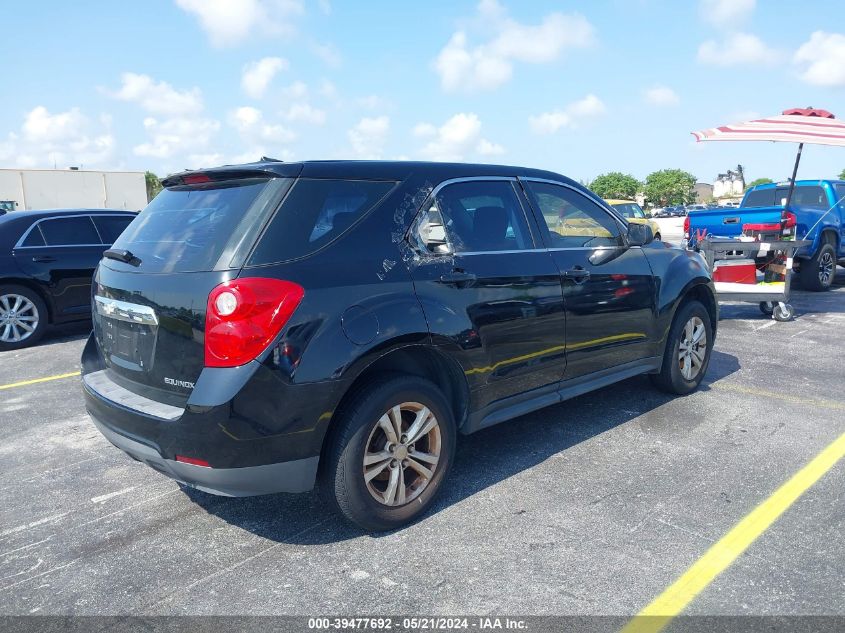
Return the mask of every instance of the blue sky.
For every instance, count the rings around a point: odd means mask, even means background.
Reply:
[[[183,169],[256,159],[262,154],[290,160],[332,158],[398,158],[495,162],[548,168],[582,180],[616,169],[642,178],[655,169],[680,167],[709,182],[721,171],[742,162],[748,178],[788,176],[796,147],[769,143],[693,143],[692,130],[811,105],[845,116],[845,37],[838,0],[811,0],[801,3],[758,0],[596,0],[592,2],[491,0],[406,2],[334,0],[149,0],[142,2],[55,1],[8,4],[3,10],[3,94],[0,109],[0,166],[147,169],[163,174]],[[807,147],[800,176],[832,177],[845,168],[842,148]]]

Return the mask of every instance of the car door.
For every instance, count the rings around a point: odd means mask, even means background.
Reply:
[[[90,215],[73,215],[45,219],[37,222],[14,250],[14,256],[19,267],[30,275],[44,282],[48,287],[52,296],[56,316],[59,320],[89,313],[91,302],[90,291],[93,272],[107,246],[103,244]]]
[[[635,364],[655,354],[656,327],[655,322],[656,285],[647,259],[641,247],[628,247],[623,232],[624,224],[609,211],[574,188],[565,184],[538,180],[522,179],[542,234],[561,276],[566,317],[566,341],[567,361],[565,379],[577,378],[630,363]]]
[[[470,386],[473,410],[478,410],[498,400],[539,389],[555,392],[565,365],[565,321],[559,274],[556,265],[528,221],[514,178],[451,180],[436,188],[426,203],[411,232],[421,255],[410,265],[412,278],[436,344],[446,342],[462,367]]]

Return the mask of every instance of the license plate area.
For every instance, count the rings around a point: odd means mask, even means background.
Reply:
[[[149,372],[153,366],[158,325],[158,320],[154,311],[148,307],[96,296],[95,298],[97,311],[96,328],[102,351],[107,361],[128,370],[140,372]]]

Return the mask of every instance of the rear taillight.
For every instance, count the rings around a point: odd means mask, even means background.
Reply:
[[[794,236],[796,231],[797,223],[797,217],[793,212],[784,210],[781,215],[782,236]]]
[[[210,292],[207,305],[205,337],[205,365],[209,367],[232,367],[242,365],[258,357],[279,333],[296,309],[304,296],[304,288],[292,282],[265,278],[241,278],[220,284]]]
[[[684,219],[683,228],[685,238],[689,238],[690,228],[690,218],[688,214]]]

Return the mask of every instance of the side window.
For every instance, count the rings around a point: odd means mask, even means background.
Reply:
[[[433,203],[418,224],[419,237],[429,251],[434,253],[457,252],[492,252],[530,249],[534,247],[522,207],[510,181],[467,181],[448,185],[439,191]]]
[[[796,186],[793,196],[792,204],[799,207],[804,207],[823,210],[827,210],[830,206],[828,202],[824,189],[820,186]]]
[[[26,247],[39,246],[45,246],[45,242],[38,225],[35,225],[29,233],[26,238],[20,246]]]
[[[567,187],[547,183],[529,182],[525,183],[531,198],[548,230],[549,246],[555,248],[622,246],[623,242],[620,226],[609,213],[583,195]]]
[[[397,184],[392,181],[368,181],[301,178],[297,181],[270,223],[248,262],[249,266],[283,261],[309,255],[337,238],[384,199]]]
[[[88,215],[66,218],[55,218],[41,222],[39,226],[48,246],[88,245],[101,244],[100,238],[92,221]]]
[[[841,207],[845,207],[845,184],[836,184],[835,187],[835,195],[838,203]]]
[[[115,216],[93,216],[93,220],[96,226],[103,243],[108,245],[112,245],[131,222],[133,218],[129,217]]]

